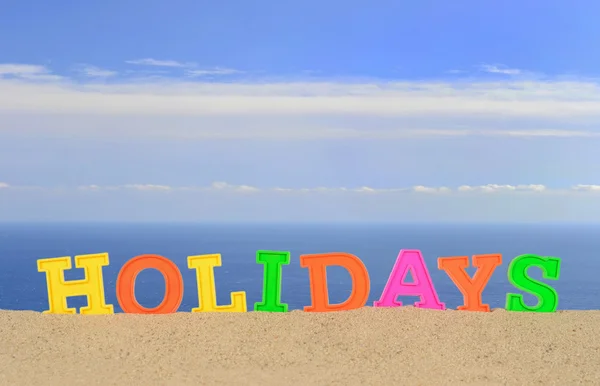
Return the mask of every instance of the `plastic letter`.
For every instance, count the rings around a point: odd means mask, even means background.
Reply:
[[[207,255],[188,256],[188,267],[191,269],[196,269],[199,301],[199,307],[193,308],[191,312],[247,312],[246,291],[231,292],[231,305],[217,306],[216,301],[216,292],[214,274],[214,267],[221,266],[221,254],[209,254]]]
[[[440,302],[437,294],[424,261],[420,250],[401,250],[396,261],[379,301],[374,302],[374,307],[398,307],[402,306],[402,302],[397,300],[398,296],[420,296],[420,301],[415,303],[415,307],[445,310],[445,304]],[[411,269],[414,283],[405,283],[406,275]]]
[[[65,281],[64,276],[64,271],[72,268],[70,256],[63,257],[42,259],[37,260],[38,272],[46,272],[49,309],[42,313],[63,314],[77,314],[76,309],[67,307],[67,297],[86,295],[87,299],[87,306],[80,308],[80,313],[87,315],[114,314],[114,305],[106,304],[102,270],[102,266],[109,266],[109,257],[107,253],[96,254],[82,255],[75,256],[75,267],[84,269],[85,273],[84,279],[80,280]]]
[[[451,257],[438,258],[438,268],[445,271],[463,295],[464,299],[464,305],[458,307],[459,310],[490,312],[490,308],[488,304],[482,304],[482,292],[489,281],[496,267],[502,264],[502,258],[501,254],[488,254],[484,255],[473,255],[473,265],[477,270],[471,279],[465,270],[469,265],[469,260],[467,256]]]
[[[264,264],[263,298],[262,302],[255,303],[254,308],[255,311],[273,312],[287,312],[289,304],[281,303],[282,265],[286,265],[290,263],[290,252],[268,251],[257,251],[257,264]]]
[[[183,281],[181,273],[175,263],[165,257],[157,255],[148,254],[135,257],[124,264],[118,276],[116,286],[116,291],[118,302],[125,313],[147,314],[166,314],[176,312],[180,305],[183,298]],[[163,275],[165,282],[165,293],[162,301],[156,308],[148,308],[144,307],[137,302],[135,295],[135,281],[139,273],[146,269],[156,269]]]
[[[531,254],[525,254],[515,257],[511,262],[508,269],[508,279],[517,289],[531,293],[538,298],[538,304],[532,307],[525,305],[522,294],[516,294],[508,293],[506,297],[506,310],[511,311],[544,312],[556,312],[558,304],[558,295],[556,290],[547,284],[531,279],[527,274],[528,267],[537,266],[542,269],[544,279],[558,280],[560,275],[560,269],[561,259],[556,257],[543,257]]]
[[[304,268],[308,268],[312,301],[312,305],[304,308],[305,312],[327,312],[349,310],[363,307],[366,303],[368,299],[370,288],[370,282],[368,272],[364,264],[357,256],[346,253],[326,253],[324,254],[309,254],[300,256],[300,265]],[[349,272],[352,279],[352,290],[350,296],[345,302],[338,304],[330,304],[329,300],[327,284],[326,267],[334,265],[345,267]]]

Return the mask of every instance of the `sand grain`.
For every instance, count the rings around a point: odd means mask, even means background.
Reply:
[[[318,314],[296,311],[284,314],[255,313],[237,314],[202,314],[180,313],[162,316],[117,314],[109,316],[49,315],[25,311],[0,311],[0,384],[21,385],[114,385],[372,385],[379,384],[426,385],[487,384],[532,385],[538,384],[551,385],[600,384],[600,311],[567,311],[550,314],[514,313],[498,310],[488,313],[422,310],[413,308],[377,309],[369,307],[354,311]]]

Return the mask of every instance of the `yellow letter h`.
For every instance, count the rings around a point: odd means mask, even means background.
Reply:
[[[63,314],[76,314],[76,308],[68,308],[67,303],[67,297],[76,296],[87,296],[87,306],[81,308],[79,313],[88,315],[97,314],[114,314],[114,306],[105,304],[105,295],[102,271],[102,267],[109,265],[109,260],[107,252],[101,254],[79,255],[75,257],[75,267],[84,269],[85,273],[84,279],[80,280],[65,281],[64,276],[64,271],[72,268],[70,256],[63,257],[42,259],[38,260],[38,272],[46,272],[49,309],[42,313]]]

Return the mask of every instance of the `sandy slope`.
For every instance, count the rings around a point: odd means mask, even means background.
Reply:
[[[514,313],[498,310],[488,313],[424,310],[404,307],[397,309],[364,308],[354,311],[319,314],[296,311],[284,314],[255,313],[237,314],[202,314],[180,313],[162,316],[142,315],[81,316],[44,315],[34,312],[0,311],[0,384],[21,385],[99,385],[118,384],[131,385],[178,384],[242,385],[362,385],[527,384],[600,384],[600,311],[569,311],[550,314]]]

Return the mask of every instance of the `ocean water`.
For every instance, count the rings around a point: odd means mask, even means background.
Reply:
[[[214,253],[222,254],[222,266],[215,269],[215,274],[218,304],[230,304],[230,291],[247,291],[248,310],[253,310],[254,303],[262,300],[263,266],[256,263],[256,250],[278,250],[291,252],[291,263],[283,268],[282,301],[288,304],[291,311],[311,304],[308,271],[299,265],[299,255],[308,253],[347,252],[358,256],[367,266],[371,282],[369,305],[380,297],[400,249],[421,249],[441,301],[450,309],[462,304],[462,295],[447,275],[437,268],[437,257],[497,253],[503,254],[503,264],[497,268],[483,293],[483,300],[493,308],[504,308],[507,292],[520,293],[508,282],[507,269],[510,261],[518,255],[528,253],[562,258],[561,275],[558,281],[544,280],[555,288],[559,295],[559,309],[600,309],[600,258],[600,226],[596,225],[424,224],[150,224],[108,224],[104,223],[58,224],[5,224],[0,224],[0,309],[44,311],[48,306],[45,273],[37,272],[36,259],[108,252],[111,264],[103,270],[107,302],[113,304],[116,312],[122,312],[115,295],[115,282],[122,265],[133,256],[151,253],[169,258],[180,267],[184,281],[184,298],[179,310],[186,312],[198,306],[195,272],[187,268],[187,256]],[[165,287],[162,275],[154,270],[145,270],[137,277],[135,290],[138,301],[146,307],[155,307],[161,302]],[[348,297],[351,287],[350,276],[342,267],[331,267],[327,271],[330,302],[341,303]],[[83,270],[73,269],[66,273],[66,280],[83,279]],[[78,308],[86,304],[85,296],[68,299],[69,306]],[[534,267],[528,271],[533,278],[543,281],[541,270]],[[533,305],[538,301],[533,295],[524,294],[526,303]],[[399,297],[406,304],[414,304],[416,297]]]

